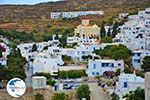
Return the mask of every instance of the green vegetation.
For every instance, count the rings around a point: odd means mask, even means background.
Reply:
[[[113,92],[111,95],[111,100],[119,100],[119,96],[115,93]]]
[[[115,76],[119,76],[121,72],[121,69],[117,69],[115,73]]]
[[[85,70],[81,70],[75,71],[71,70],[73,71],[59,71],[58,73],[58,77],[62,79],[71,78],[81,78],[82,76],[86,76],[86,74]]]
[[[52,100],[71,100],[71,98],[69,98],[69,96],[67,94],[63,93],[55,93],[52,98]]]
[[[24,66],[26,62],[25,58],[22,57],[19,49],[18,49],[14,51],[12,51],[8,57],[7,64],[9,65],[7,67],[1,66],[0,67],[0,74],[1,78],[0,76],[0,81],[3,80],[8,80],[12,78],[17,77],[23,79],[27,78],[26,77],[25,73]]]
[[[124,67],[124,72],[127,74],[132,74],[134,72],[134,68],[130,66],[126,67],[128,66]]]
[[[3,57],[1,48],[0,51],[0,58]]]
[[[130,56],[131,58],[131,51],[125,46],[120,44],[120,45],[117,46],[117,45],[106,46],[103,50],[97,50],[94,52],[102,57],[102,58],[107,57],[118,60],[121,59],[125,60],[126,61]]]
[[[56,82],[56,81],[52,79],[50,74],[48,73],[36,73],[32,76],[43,76],[47,78],[47,85],[49,85],[54,86]]]
[[[6,31],[0,30],[0,35],[1,35],[7,38],[11,41],[16,40],[14,39],[24,42],[26,42],[34,40],[33,36],[34,35],[29,33],[23,32],[19,32],[15,30],[9,31],[10,32]]]
[[[15,42],[14,40],[16,40],[20,43],[21,42],[35,42],[33,41],[38,42],[52,40],[52,35],[56,34],[55,40],[56,39],[60,39],[61,41],[62,44],[66,44],[64,43],[66,40],[66,36],[71,35],[73,32],[73,28],[69,27],[70,26],[66,27],[62,26],[63,27],[57,26],[55,26],[51,27],[49,32],[45,31],[47,32],[41,32],[38,30],[34,30],[30,32],[20,31],[22,32],[14,30],[6,31],[0,30],[0,35],[1,35],[7,38],[11,41],[13,41],[12,43],[14,46]],[[63,36],[60,38],[58,37],[59,33],[60,34]]]
[[[44,99],[43,95],[38,93],[38,94],[35,95],[35,100],[44,100]]]
[[[145,94],[144,89],[138,88],[134,91],[131,91],[123,97],[127,99],[125,100],[145,100]]]
[[[64,34],[60,39],[59,37],[60,45],[61,47],[65,47],[67,43],[67,35]]]
[[[7,62],[8,66],[9,76],[11,78],[17,77],[23,79],[27,78],[26,77],[25,73],[24,66],[26,62],[25,58],[21,56],[20,50],[18,49],[16,50],[11,52],[9,56],[8,54],[8,61],[7,59],[8,64]]]
[[[86,100],[90,100],[90,93],[89,86],[86,84],[81,85],[79,88],[78,88],[76,93],[78,100],[82,100],[82,98],[86,98]]]
[[[0,82],[3,80],[7,80],[12,79],[10,77],[10,73],[8,72],[10,72],[7,67],[6,69],[4,66],[0,66]]]
[[[64,55],[62,55],[62,58],[65,63],[65,65],[71,64],[75,62],[73,60],[70,56]]]
[[[112,43],[112,37],[110,36],[106,36],[104,37],[103,37],[101,41],[104,43]]]
[[[112,37],[114,38],[118,32],[117,27],[118,29],[119,23],[117,22],[115,22],[113,26]]]
[[[31,52],[32,51],[33,52],[37,51],[37,45],[35,44],[33,44]]]
[[[144,72],[142,71],[136,71],[136,75],[141,77],[144,78],[145,76]]]
[[[150,70],[150,56],[145,56],[147,57],[144,57],[142,66],[141,66],[144,70],[144,72],[149,72]]]
[[[102,39],[106,34],[105,27],[104,28],[104,23],[102,23],[100,31],[100,35]]]

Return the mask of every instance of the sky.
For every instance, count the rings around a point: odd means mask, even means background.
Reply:
[[[0,4],[2,5],[3,4],[29,4],[30,5],[39,3],[52,1],[55,2],[56,1],[60,1],[58,0],[0,0]]]

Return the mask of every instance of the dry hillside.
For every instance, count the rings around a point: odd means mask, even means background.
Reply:
[[[0,5],[0,28],[7,29],[16,29],[28,31],[34,30],[38,28],[38,29],[47,30],[48,28],[48,26],[56,25],[57,26],[67,26],[70,22],[72,26],[70,27],[73,27],[73,25],[77,25],[79,22],[79,20],[74,20],[67,22],[65,22],[61,20],[51,20],[49,19],[50,11],[65,11],[92,10],[104,10],[105,12],[105,16],[101,17],[93,16],[91,18],[92,21],[97,23],[98,24],[103,20],[108,20],[106,19],[110,16],[115,16],[120,12],[127,12],[134,13],[138,10],[140,10],[147,7],[150,7],[150,0],[68,0],[64,1],[52,3],[52,2],[47,3],[43,3],[34,5]]]

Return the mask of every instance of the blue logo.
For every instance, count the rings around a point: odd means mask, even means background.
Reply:
[[[18,97],[22,96],[25,92],[26,90],[26,86],[24,81],[18,78],[14,78],[10,80],[7,84],[7,90],[8,94],[12,96],[13,97]]]

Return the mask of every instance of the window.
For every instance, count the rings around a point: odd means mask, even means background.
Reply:
[[[92,71],[92,75],[95,75],[94,71],[93,73]]]
[[[119,63],[118,66],[121,66],[121,63]]]
[[[96,72],[97,77],[99,74],[99,72]]]
[[[93,69],[96,69],[96,64],[93,64]]]
[[[142,54],[138,53],[136,54],[139,56]]]
[[[140,63],[140,59],[139,60],[138,58],[137,63]]]
[[[102,63],[102,67],[105,67],[105,65],[106,64]]]
[[[124,86],[122,87],[127,88],[128,87],[127,82],[124,82]]]

